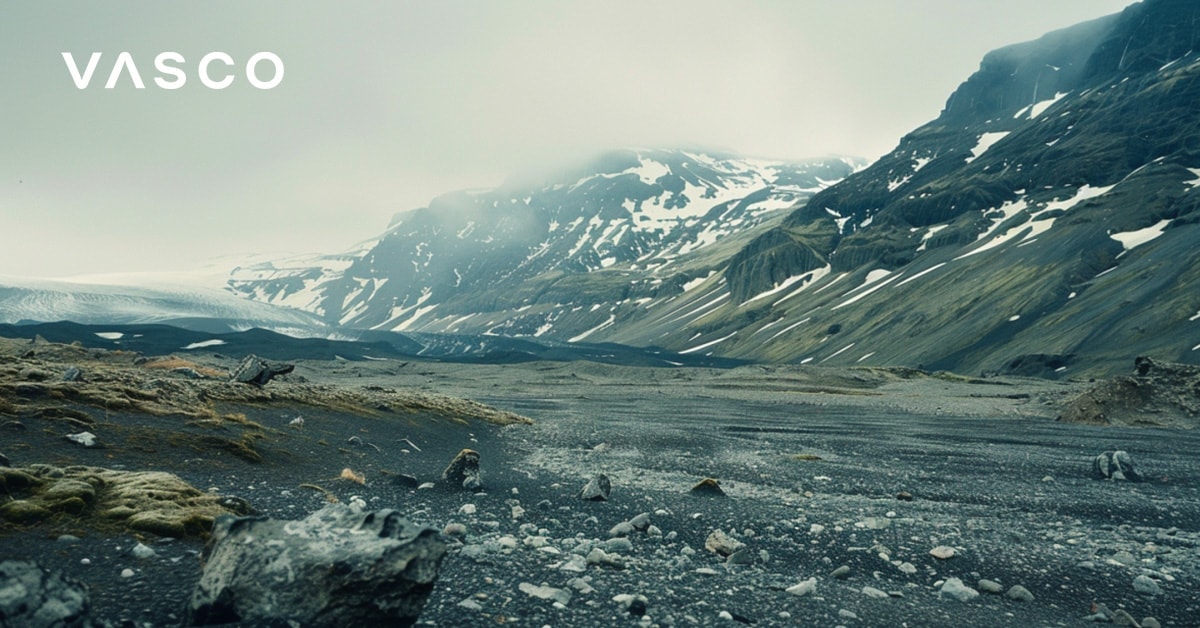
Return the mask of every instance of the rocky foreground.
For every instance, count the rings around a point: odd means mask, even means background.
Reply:
[[[1105,382],[1070,384],[1014,379],[975,380],[901,370],[750,367],[735,370],[627,369],[583,363],[495,367],[393,362],[304,362],[259,384],[229,381],[243,361],[211,354],[156,358],[25,341],[0,345],[0,422],[5,484],[0,506],[0,625],[170,625],[293,620],[308,626],[362,623],[381,611],[396,625],[873,625],[1195,625],[1200,619],[1200,483],[1194,431],[1073,425],[1053,420]],[[62,623],[27,621],[38,582],[56,600]]]

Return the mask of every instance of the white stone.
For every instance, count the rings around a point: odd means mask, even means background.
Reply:
[[[786,589],[786,592],[798,596],[804,596],[816,592],[817,579],[813,577],[800,583]]]
[[[940,597],[945,598],[953,599],[964,602],[972,600],[976,598],[980,595],[978,591],[965,585],[959,578],[953,577],[947,579],[942,585],[939,592]]]

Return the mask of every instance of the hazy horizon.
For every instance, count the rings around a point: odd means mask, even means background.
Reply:
[[[0,106],[8,116],[0,176],[0,275],[35,277],[192,269],[213,258],[277,251],[337,253],[381,233],[393,214],[422,206],[444,191],[497,185],[511,175],[614,148],[704,146],[760,157],[794,159],[840,154],[873,160],[893,148],[903,134],[936,117],[953,89],[971,74],[988,51],[1121,10],[1130,0],[964,2],[952,0],[829,2],[412,2],[297,5],[293,2],[170,4],[145,0],[120,5],[84,4],[63,12],[46,3],[16,3],[0,8],[0,47],[5,59]],[[273,90],[254,89],[241,74],[244,62],[257,52],[274,52],[285,65],[284,79]],[[217,50],[231,55],[235,82],[226,90],[201,86],[196,67],[201,57]],[[156,87],[156,54],[180,52],[188,83],[178,91]],[[147,88],[137,90],[126,73],[111,90],[104,85],[120,52],[129,51]],[[103,53],[86,90],[77,88],[61,53],[70,52],[81,73],[93,52]]]

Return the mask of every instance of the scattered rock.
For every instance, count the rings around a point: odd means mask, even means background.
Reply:
[[[200,579],[190,599],[188,614],[195,625],[240,622],[258,624],[315,626],[409,624],[415,623],[434,585],[446,547],[434,529],[409,523],[392,509],[365,513],[341,504],[332,504],[300,521],[275,520],[264,517],[220,517],[213,529],[213,542]]]
[[[1009,588],[1005,594],[1010,599],[1022,602],[1031,602],[1035,599],[1032,593],[1026,588],[1018,584]]]
[[[1148,576],[1144,575],[1138,575],[1133,581],[1133,587],[1136,592],[1147,595],[1155,596],[1162,593],[1160,585]]]
[[[1139,628],[1141,628],[1139,622],[1137,622],[1135,618],[1126,611],[1122,609],[1118,609],[1112,613],[1112,623],[1117,626]]]
[[[727,535],[723,530],[717,529],[710,533],[706,539],[705,544],[706,549],[723,557],[727,557],[746,546],[745,544]]]
[[[0,561],[0,624],[7,626],[51,627],[75,627],[90,626],[90,601],[86,586],[57,572],[47,572],[35,563],[22,561]]]
[[[276,377],[290,373],[294,370],[295,365],[269,362],[252,354],[245,357],[231,375],[230,381],[248,384],[260,387],[267,385],[270,381]]]
[[[959,578],[951,577],[944,582],[939,591],[939,596],[964,602],[972,600],[980,596],[978,591],[965,585]]]
[[[66,382],[82,382],[86,381],[82,370],[75,366],[71,366],[66,369],[61,377],[61,381]]]
[[[153,549],[139,542],[130,550],[130,554],[135,558],[142,560],[150,559],[156,556],[157,552]]]
[[[611,599],[631,615],[637,617],[641,617],[645,615],[648,607],[648,599],[645,595],[623,594],[618,594]]]
[[[750,565],[755,563],[757,557],[755,552],[746,547],[741,547],[727,556],[726,563],[733,565]]]
[[[695,495],[716,496],[725,496],[726,494],[720,485],[719,481],[714,478],[705,478],[696,484],[690,489],[690,493]]]
[[[866,596],[877,599],[886,599],[890,597],[888,593],[879,589],[869,586],[865,586],[860,590]]]
[[[65,435],[65,438],[70,441],[74,442],[84,447],[90,448],[97,446],[97,438],[95,434],[86,431],[78,433]]]
[[[1004,591],[1003,587],[1000,583],[987,579],[980,579],[977,583],[977,589],[981,592],[996,595],[1001,595]]]
[[[897,500],[902,501],[913,501],[913,496],[910,492],[906,491],[900,491],[895,496]]]
[[[1151,616],[1147,616],[1140,621],[1141,628],[1161,628],[1161,624],[1155,617]]]
[[[535,585],[525,582],[521,582],[518,587],[520,591],[532,597],[545,600],[553,601],[561,604],[566,605],[570,602],[572,595],[570,591],[564,589],[560,589],[544,585]]]
[[[830,576],[836,579],[840,579],[844,580],[850,577],[852,571],[850,567],[846,565],[842,565],[829,574]]]
[[[170,373],[189,379],[205,379],[205,376],[194,368],[190,367],[177,367],[170,369]]]
[[[608,501],[611,490],[611,482],[607,475],[601,473],[596,475],[584,486],[579,495],[581,499],[592,501]]]
[[[442,473],[442,479],[454,486],[459,486],[470,491],[477,491],[483,487],[480,466],[480,453],[470,449],[464,449],[459,452]]]
[[[635,531],[635,529],[631,523],[626,521],[617,524],[610,529],[608,535],[610,537],[620,537],[627,536]]]
[[[787,588],[785,592],[798,596],[805,596],[815,592],[817,584],[817,579],[814,576],[800,583]]]
[[[1135,482],[1141,481],[1141,477],[1134,469],[1134,464],[1131,456],[1123,450],[1103,452],[1094,459],[1092,472],[1094,477],[1098,479],[1117,480],[1127,480]]]
[[[943,546],[937,546],[930,550],[929,554],[936,558],[943,560],[951,558],[956,555],[956,550],[952,547],[941,545]]]
[[[609,553],[602,549],[597,547],[592,549],[586,557],[586,563],[591,564],[605,566],[621,569],[625,568],[625,562],[623,557],[618,554]]]

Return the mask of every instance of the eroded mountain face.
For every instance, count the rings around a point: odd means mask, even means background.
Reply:
[[[381,237],[344,256],[267,263],[236,270],[229,285],[250,298],[309,310],[336,324],[361,329],[543,335],[564,339],[578,338],[602,323],[636,318],[638,311],[659,300],[680,294],[690,281],[716,273],[749,237],[781,222],[791,208],[864,165],[853,159],[832,158],[801,163],[773,162],[703,151],[613,151],[583,166],[548,176],[511,181],[496,189],[463,191],[441,196],[425,208],[399,214]]]

